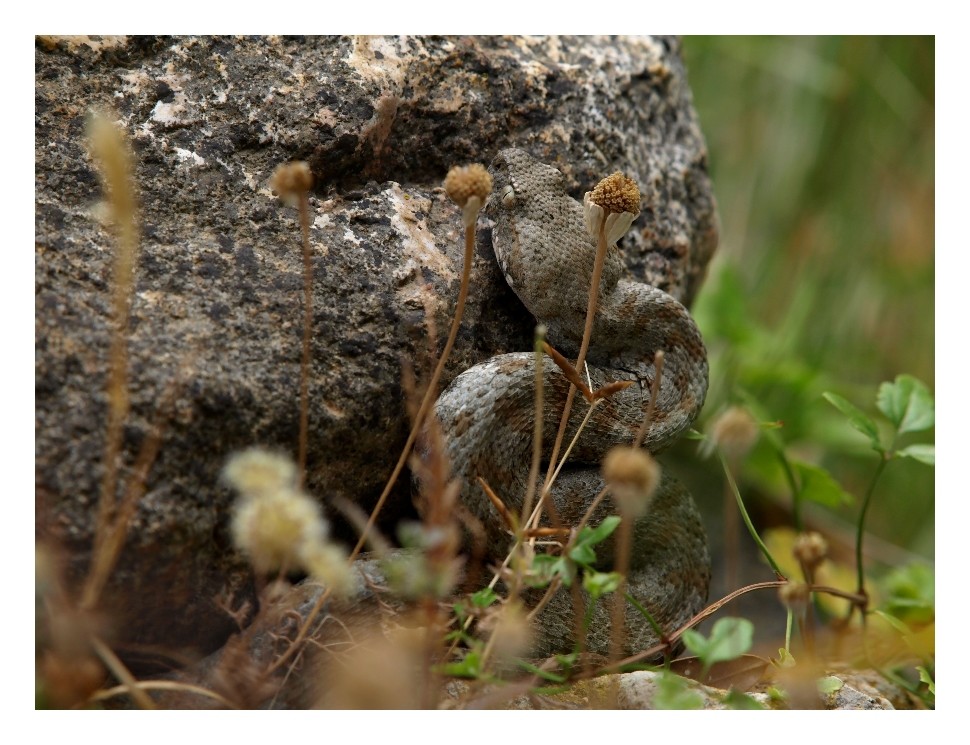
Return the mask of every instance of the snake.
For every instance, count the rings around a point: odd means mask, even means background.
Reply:
[[[599,463],[612,447],[632,444],[645,416],[656,372],[655,352],[665,353],[659,388],[642,444],[652,455],[664,450],[689,429],[703,406],[708,384],[708,361],[701,333],[686,307],[667,292],[627,276],[620,247],[607,247],[585,369],[593,390],[617,380],[633,383],[593,407],[577,395],[562,442],[576,441],[549,494],[562,525],[576,526],[604,485]],[[582,205],[567,193],[564,174],[517,148],[498,152],[489,169],[495,184],[484,213],[491,222],[494,254],[508,285],[537,321],[545,326],[549,345],[575,360],[582,342],[597,244],[588,233]],[[535,406],[536,358],[534,352],[511,352],[493,357],[459,374],[439,396],[435,408],[463,506],[482,524],[488,557],[500,563],[514,540],[478,482],[483,478],[513,513],[522,510],[532,459]],[[664,470],[650,509],[633,524],[627,591],[668,634],[688,621],[706,603],[711,571],[706,534],[689,490]],[[532,652],[537,656],[565,653],[574,647],[574,605],[569,592],[562,588],[536,615]],[[546,355],[542,360],[542,474],[549,460],[571,383],[556,363]],[[632,654],[657,644],[661,639],[634,604],[625,603],[626,652]],[[587,650],[605,654],[610,640],[611,608],[601,600],[588,610],[590,621],[585,641]],[[618,510],[607,498],[592,515],[591,525]],[[604,570],[612,566],[614,547],[609,541],[597,553]]]

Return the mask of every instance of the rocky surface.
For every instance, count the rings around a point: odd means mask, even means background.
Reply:
[[[103,465],[112,237],[102,220],[100,184],[84,143],[84,121],[90,107],[111,107],[133,141],[142,208],[142,240],[130,334],[130,418],[125,431],[125,460],[130,465],[157,412],[160,396],[184,364],[190,364],[106,601],[118,648],[170,655],[210,652],[237,626],[224,608],[238,609],[253,597],[249,571],[229,543],[226,518],[232,495],[216,482],[227,454],[255,443],[296,452],[303,268],[295,213],[276,200],[266,182],[276,165],[296,157],[310,161],[317,181],[311,200],[315,300],[307,488],[323,500],[342,495],[369,509],[390,472],[408,431],[401,385],[402,362],[428,371],[431,340],[441,345],[453,312],[461,261],[460,218],[439,187],[450,165],[489,161],[500,148],[515,145],[562,170],[577,198],[606,173],[621,169],[636,179],[644,195],[643,214],[622,245],[631,273],[690,303],[716,243],[716,221],[703,144],[675,39],[291,38],[40,37],[35,54],[36,260],[36,470],[38,533],[63,547],[73,577],[83,576]],[[502,280],[482,224],[464,323],[443,380],[497,353],[530,349],[533,321]],[[409,509],[409,483],[401,479],[388,520]]]

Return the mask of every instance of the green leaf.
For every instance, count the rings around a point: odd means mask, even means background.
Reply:
[[[844,686],[844,682],[838,678],[833,676],[827,676],[817,680],[817,686],[820,693],[824,695],[833,694],[837,693]]]
[[[786,648],[779,648],[779,657],[777,663],[776,663],[779,668],[790,668],[796,665],[795,659]]]
[[[753,624],[746,619],[740,618],[726,617],[717,621],[712,628],[710,637],[706,639],[699,633],[691,629],[684,632],[682,639],[689,650],[703,661],[706,668],[717,662],[732,660],[749,651],[753,640]]]
[[[708,659],[710,663],[730,660],[748,652],[752,645],[754,627],[748,619],[727,617],[719,620],[713,626],[709,640],[710,648]]]
[[[928,623],[935,618],[935,579],[933,570],[923,564],[912,563],[893,570],[880,581],[881,594],[885,597],[883,607],[894,617],[910,624]]]
[[[788,700],[788,694],[775,686],[769,686],[766,690],[766,692],[772,701],[777,704],[786,704]]]
[[[896,456],[901,457],[908,457],[930,466],[935,466],[935,444],[913,444],[895,452]]]
[[[609,593],[615,592],[619,586],[623,576],[617,572],[613,572],[605,573],[593,571],[585,571],[583,578],[583,587],[590,595],[594,601]]]
[[[570,586],[575,576],[576,568],[574,563],[565,557],[546,554],[538,554],[532,558],[531,571],[525,575],[525,582],[532,587],[543,587],[549,584],[554,578],[558,577],[566,587]]]
[[[653,704],[656,709],[673,710],[689,710],[702,709],[704,702],[702,695],[692,688],[692,684],[686,679],[669,672],[665,672],[658,677],[656,694],[653,699]]]
[[[583,566],[589,566],[595,563],[596,557],[594,549],[589,545],[585,543],[579,543],[570,550],[568,555],[570,559]]]
[[[614,515],[609,515],[600,524],[595,527],[584,527],[580,532],[578,542],[584,544],[592,546],[600,543],[612,534],[621,522],[621,517]]]
[[[928,691],[935,697],[935,683],[932,676],[924,666],[918,666],[917,669],[919,673],[919,678],[921,682],[928,685]]]
[[[441,669],[444,674],[452,677],[473,678],[478,678],[482,672],[482,662],[480,654],[474,651],[469,651],[461,661],[443,665]]]
[[[579,655],[576,651],[571,653],[556,655],[555,659],[564,670],[569,671],[574,667],[579,659]]]
[[[878,430],[874,421],[846,399],[836,394],[830,392],[826,392],[821,395],[848,418],[851,426],[868,437],[873,448],[881,454],[884,450],[879,439]]]
[[[474,593],[470,597],[471,601],[474,606],[480,608],[485,608],[489,606],[497,600],[499,596],[492,588],[487,587]]]
[[[853,503],[853,497],[842,488],[827,471],[815,465],[796,461],[792,463],[799,476],[801,485],[800,498],[830,507],[835,508]]]
[[[910,375],[899,375],[893,383],[885,382],[880,386],[877,396],[877,406],[895,426],[899,434],[924,430],[933,426],[935,422],[935,407],[933,398],[925,384]]]
[[[585,527],[580,531],[575,544],[568,554],[570,559],[583,566],[592,566],[596,561],[596,556],[593,547],[608,538],[615,530],[621,520],[620,516],[606,516],[600,524],[594,527]]]
[[[693,629],[686,629],[682,635],[682,640],[687,650],[696,656],[702,658],[708,647],[708,640],[700,633]]]
[[[566,683],[567,677],[563,675],[544,670],[522,659],[516,659],[518,666],[544,680],[554,683]]]
[[[767,708],[751,696],[747,694],[732,688],[728,692],[723,701],[728,708],[734,710],[763,710]]]

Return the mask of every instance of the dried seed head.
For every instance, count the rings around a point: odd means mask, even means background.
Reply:
[[[295,487],[297,476],[295,464],[288,457],[258,448],[251,448],[230,457],[222,472],[222,479],[238,491],[245,498],[252,498]]]
[[[447,196],[463,209],[463,224],[467,227],[472,227],[477,219],[478,213],[484,204],[492,188],[492,178],[484,166],[478,163],[460,167],[452,167],[445,178],[444,187]]]
[[[616,172],[600,181],[590,194],[590,201],[603,208],[607,214],[628,212],[637,215],[640,211],[640,192],[635,182],[620,172]]]
[[[799,582],[793,582],[789,581],[779,587],[779,598],[783,604],[794,612],[799,613],[805,610],[808,604],[810,592],[807,584]]]
[[[297,469],[288,457],[253,448],[231,457],[223,471],[221,478],[241,493],[232,510],[231,529],[235,546],[248,555],[256,571],[262,573],[284,569],[303,569],[319,578],[340,593],[349,592],[352,588],[350,580],[335,568],[338,555],[343,557],[341,550],[328,543],[329,525],[317,503],[309,496],[297,488]]]
[[[321,513],[318,505],[307,496],[293,489],[282,489],[276,492],[238,501],[234,507],[231,525],[232,534],[235,545],[249,556],[257,572],[263,573],[284,569],[294,569],[303,567],[303,559],[312,547],[323,544],[327,536],[328,526]]]
[[[618,446],[611,449],[606,455],[602,463],[602,472],[614,498],[624,514],[636,517],[646,513],[660,480],[661,467],[651,455],[642,449],[623,446]]]
[[[100,174],[107,191],[113,219],[122,231],[128,229],[128,223],[134,222],[137,206],[134,190],[134,165],[131,150],[123,131],[113,120],[114,116],[107,113],[93,112],[88,122],[88,137],[91,156],[98,162]]]
[[[274,192],[290,206],[297,206],[313,186],[313,176],[309,164],[304,161],[291,161],[277,167],[270,179],[270,185]]]
[[[477,163],[461,167],[452,167],[447,174],[444,184],[446,193],[459,207],[464,207],[469,197],[476,196],[484,202],[492,188],[492,180],[490,175],[483,165]]]
[[[795,557],[807,570],[814,570],[828,555],[828,544],[824,537],[815,531],[798,534],[793,549],[793,553]]]
[[[734,406],[724,411],[713,424],[710,433],[714,444],[721,449],[726,456],[734,458],[740,458],[746,455],[756,443],[759,432],[758,423],[744,407]]]
[[[300,552],[300,564],[313,578],[332,590],[333,594],[339,597],[347,597],[353,594],[357,589],[357,574],[352,570],[347,561],[347,554],[339,547],[331,543],[313,543],[302,546]]]

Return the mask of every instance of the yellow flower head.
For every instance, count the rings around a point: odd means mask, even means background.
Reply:
[[[587,192],[584,197],[583,204],[588,233],[594,241],[598,241],[601,229],[605,234],[608,245],[613,245],[628,232],[634,220],[640,215],[640,192],[635,182],[618,171],[599,182],[592,192]]]
[[[600,181],[590,194],[590,201],[603,208],[607,214],[626,212],[636,214],[640,212],[640,192],[635,182],[620,172],[616,172]]]

